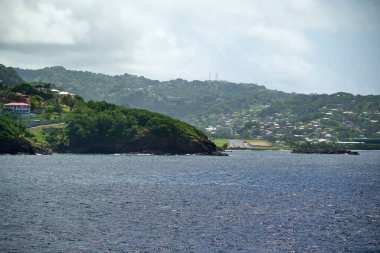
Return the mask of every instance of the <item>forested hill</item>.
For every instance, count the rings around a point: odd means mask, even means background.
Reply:
[[[138,152],[158,154],[191,154],[224,155],[216,151],[216,147],[202,131],[182,121],[160,114],[141,109],[133,109],[105,102],[85,101],[79,96],[59,93],[47,84],[35,84],[23,83],[12,87],[5,85],[0,86],[0,153],[13,154],[21,153],[34,154],[38,152],[48,153],[52,150],[56,152],[83,153],[129,153]],[[16,101],[19,93],[29,97],[32,113],[22,114],[2,106],[9,102]]]
[[[7,67],[1,64],[0,65],[0,84],[5,85],[13,86],[18,84],[24,82],[24,81],[17,73],[12,67]]]
[[[50,67],[37,70],[16,69],[17,73],[26,81],[40,81],[53,83],[65,90],[82,96],[86,99],[103,100],[122,105],[146,109],[165,114],[181,119],[204,130],[208,129],[208,134],[213,137],[244,138],[261,138],[280,141],[293,136],[302,136],[302,138],[329,138],[333,140],[349,140],[361,135],[368,137],[380,137],[379,115],[380,105],[380,96],[356,96],[347,93],[325,94],[315,94],[307,95],[270,90],[256,84],[246,84],[221,81],[188,81],[179,79],[162,82],[128,74],[113,76],[88,72],[67,70],[62,67]]]
[[[51,67],[38,70],[32,70],[16,69],[19,75],[27,81],[36,81],[51,82],[70,92],[81,95],[86,99],[103,100],[123,105],[129,105],[132,107],[143,108],[166,114],[184,119],[188,119],[193,116],[206,115],[214,113],[232,113],[241,108],[246,108],[246,109],[264,104],[269,104],[275,101],[282,101],[288,99],[294,95],[278,91],[268,90],[263,86],[259,86],[255,84],[242,84],[220,81],[196,81],[189,82],[183,79],[179,79],[162,82],[128,74],[113,76],[88,72],[67,70],[62,67]]]

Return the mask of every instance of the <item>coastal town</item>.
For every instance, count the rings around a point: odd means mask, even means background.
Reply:
[[[275,113],[272,115],[257,116],[257,113],[253,113],[249,111],[243,113],[223,114],[215,116],[215,119],[208,119],[208,125],[204,129],[210,137],[219,138],[222,136],[229,139],[252,139],[273,141],[277,143],[284,144],[291,139],[298,140],[304,140],[310,142],[353,142],[355,138],[364,138],[371,134],[376,130],[375,135],[380,136],[380,111],[362,112],[345,111],[343,108],[332,108],[322,107],[323,116],[317,120],[298,121],[290,112],[286,113]],[[195,119],[193,123],[196,125],[204,123]]]
[[[343,143],[359,143],[358,139],[367,137],[367,132],[377,128],[376,134],[380,136],[379,127],[380,115],[380,111],[360,112],[346,111],[342,108],[333,108],[323,107],[321,110],[323,117],[317,120],[301,121],[297,120],[296,116],[289,112],[285,113],[275,113],[272,115],[261,115],[253,110],[249,110],[239,113],[213,115],[208,118],[207,122],[197,119],[193,119],[191,123],[204,129],[204,131],[211,138],[216,140],[221,138],[228,141],[223,142],[224,146],[229,148],[250,149],[268,149],[274,146],[280,147],[284,147],[293,141],[302,141],[314,143],[328,143],[332,142]],[[75,95],[69,92],[51,88],[48,90],[57,96],[58,100],[54,99],[47,104],[38,104],[32,96],[17,92],[10,97],[8,97],[3,93],[0,100],[3,104],[3,110],[13,111],[26,126],[35,126],[52,123],[60,123],[59,117],[53,113],[63,108],[69,109],[62,100],[67,100],[67,97],[74,97]],[[353,138],[351,137],[353,132],[360,133]],[[268,105],[261,108],[259,109],[265,109]],[[361,119],[359,123],[357,119]]]

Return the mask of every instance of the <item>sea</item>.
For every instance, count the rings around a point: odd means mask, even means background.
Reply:
[[[45,156],[0,156],[0,252],[380,252],[380,151],[361,151],[359,156],[349,155],[294,154],[287,151],[230,151],[228,157],[201,156],[195,155],[182,156],[114,155],[89,155],[57,154]]]

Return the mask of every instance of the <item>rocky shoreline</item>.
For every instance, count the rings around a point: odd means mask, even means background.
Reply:
[[[0,154],[21,155],[34,155],[38,154],[47,155],[53,154],[53,151],[49,148],[38,145],[34,145],[29,141],[24,138],[20,137],[12,139],[0,140]]]
[[[133,148],[129,149],[125,148],[121,149],[93,147],[89,147],[80,149],[80,148],[75,149],[69,148],[64,149],[60,148],[54,150],[47,147],[41,145],[33,144],[25,138],[20,137],[14,139],[0,140],[0,154],[21,155],[52,155],[53,153],[80,154],[126,154],[135,155],[140,154],[163,155],[194,155],[217,156],[229,156],[226,153],[219,151],[213,149],[213,145],[211,143],[207,143],[206,147],[202,145],[202,148],[199,147],[190,149],[181,149],[177,150],[173,149],[170,150],[166,149],[160,150],[157,146],[153,148],[152,147],[148,148],[149,147],[138,149]]]
[[[291,152],[291,153],[308,154],[337,154],[354,155],[358,155],[360,154],[356,151],[353,151],[345,149],[327,149],[309,148],[294,148]]]
[[[14,139],[6,139],[0,140],[0,154],[9,154],[13,155],[20,154],[34,155],[36,154],[36,150],[35,148],[30,142],[23,138],[16,138]]]

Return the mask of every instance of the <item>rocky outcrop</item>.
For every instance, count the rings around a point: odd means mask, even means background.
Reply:
[[[29,154],[33,155],[37,153],[33,145],[27,140],[19,137],[20,138],[8,139],[1,139],[0,142],[0,154],[13,154],[11,155],[20,154]]]
[[[189,137],[169,136],[166,137],[153,135],[146,135],[138,140],[127,144],[121,147],[121,151],[132,152],[139,152],[170,154],[211,154],[216,151],[216,147],[214,143],[213,143],[207,139],[194,139]]]
[[[44,146],[36,144],[34,146],[36,153],[36,154],[45,155],[51,155],[53,154],[53,150],[51,148]]]
[[[360,154],[356,151],[354,151],[343,149],[329,149],[311,148],[294,148],[292,151],[292,153],[311,154],[341,154],[354,155],[358,155]]]
[[[35,154],[49,155],[53,154],[53,151],[49,148],[41,145],[35,144],[33,144],[24,138],[20,137],[19,138],[9,139],[0,139],[0,154],[22,155],[37,155]]]

